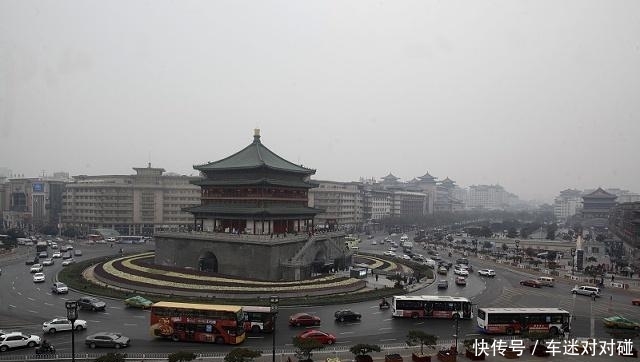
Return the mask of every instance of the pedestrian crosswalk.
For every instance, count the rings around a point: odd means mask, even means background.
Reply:
[[[539,289],[533,288],[503,287],[501,294],[489,303],[488,307],[509,307],[516,308],[539,307],[560,308],[576,314],[585,315],[592,315],[598,317],[605,317],[617,314],[624,315],[635,315],[638,311],[636,307],[609,299],[605,296],[594,301],[587,297],[568,293],[565,295],[557,293],[555,290],[544,288]]]

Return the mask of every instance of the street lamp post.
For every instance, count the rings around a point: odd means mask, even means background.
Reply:
[[[271,296],[270,299],[270,311],[272,315],[273,319],[272,341],[272,362],[275,362],[275,357],[276,325],[276,321],[278,310],[279,297],[277,296]]]
[[[575,259],[576,249],[575,248],[571,248],[571,261],[572,265],[571,272],[573,276],[574,274],[575,263]]]
[[[72,362],[75,362],[75,328],[74,324],[77,319],[78,315],[78,306],[76,301],[65,301],[65,305],[67,312],[67,318],[71,323],[71,338],[72,358]]]
[[[458,344],[459,326],[459,318],[455,318],[456,323],[455,328],[455,332],[456,332],[453,336],[455,339],[455,352],[456,356],[458,353]]]
[[[515,240],[516,250],[516,255],[517,259],[516,259],[518,263],[520,262],[519,247],[519,240]]]

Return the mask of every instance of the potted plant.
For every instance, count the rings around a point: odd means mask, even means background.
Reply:
[[[549,356],[545,342],[545,340],[551,338],[551,335],[546,331],[530,331],[523,333],[531,342],[529,349],[530,353],[535,356],[541,357],[545,357]]]
[[[296,349],[295,356],[301,361],[311,362],[311,359],[313,351],[322,349],[325,346],[320,342],[313,339],[305,339],[298,337],[293,337],[293,344]]]
[[[380,352],[382,348],[378,345],[366,344],[356,344],[348,350],[355,355],[355,362],[372,362],[373,360],[369,354],[372,352]]]
[[[224,362],[252,362],[256,358],[260,357],[263,352],[259,351],[246,348],[235,348],[229,352],[224,358]]]
[[[406,344],[409,346],[413,346],[420,345],[420,353],[412,352],[412,362],[431,362],[431,354],[424,354],[424,347],[426,346],[434,351],[437,340],[437,336],[432,335],[420,330],[410,330],[406,338]]]

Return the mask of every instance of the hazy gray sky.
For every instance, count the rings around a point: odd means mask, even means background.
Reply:
[[[0,1],[0,165],[29,177],[61,170],[77,174],[129,174],[148,163],[178,173],[193,174],[192,165],[223,158],[252,142],[253,127],[262,128],[262,141],[281,156],[317,170],[316,178],[347,181],[363,176],[379,178],[390,172],[406,181],[427,171],[440,179],[450,177],[460,185],[497,183],[524,198],[550,199],[564,188],[620,187],[640,192],[640,1],[422,1],[64,1]]]

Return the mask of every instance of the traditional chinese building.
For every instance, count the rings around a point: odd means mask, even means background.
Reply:
[[[351,251],[344,246],[344,232],[323,233],[314,235],[314,216],[323,211],[309,206],[309,189],[318,186],[310,181],[310,177],[316,171],[290,162],[277,155],[261,143],[259,130],[255,130],[253,142],[235,154],[217,161],[194,166],[201,174],[203,178],[192,183],[201,187],[201,205],[183,209],[194,215],[194,233],[155,233],[156,243],[155,264],[186,268],[238,277],[265,280],[300,280],[333,267],[338,268],[345,267],[350,261]]]

